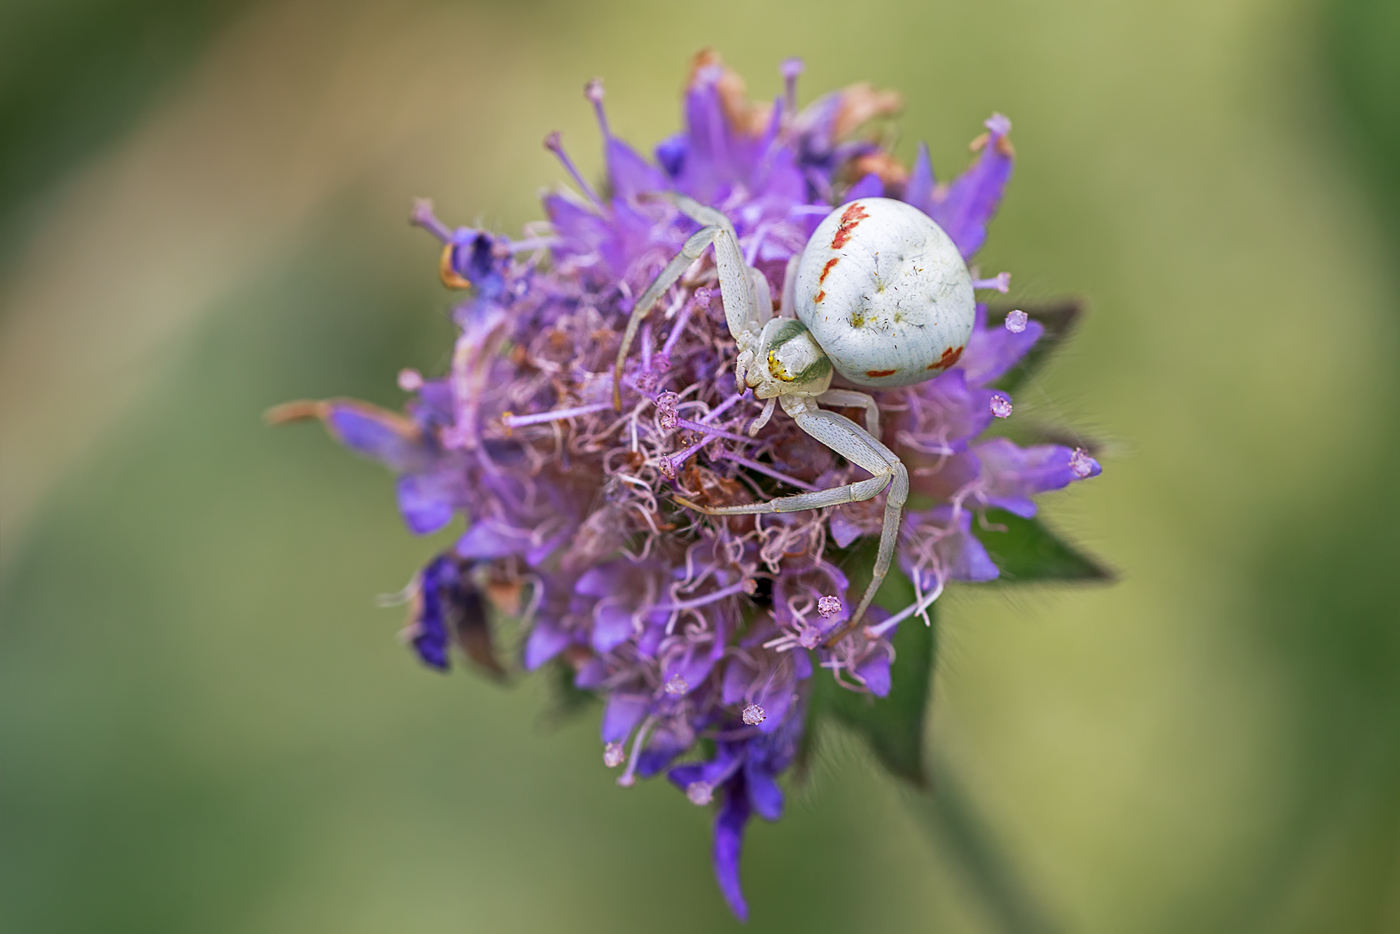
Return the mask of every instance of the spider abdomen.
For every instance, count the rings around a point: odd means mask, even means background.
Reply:
[[[805,247],[796,276],[796,312],[826,353],[837,371],[851,383],[872,388],[898,387],[929,380],[956,364],[974,327],[975,303],[971,278],[958,250],[946,233],[916,207],[888,198],[863,198],[842,206],[822,221]]]

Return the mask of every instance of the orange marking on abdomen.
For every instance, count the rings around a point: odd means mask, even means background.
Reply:
[[[870,370],[866,371],[865,376],[872,378],[883,378],[894,374],[898,371],[895,369],[889,369],[887,370]]]
[[[825,297],[825,292],[823,290],[818,292],[814,299],[814,303],[821,303]]]
[[[819,277],[819,285],[823,285],[826,277],[830,271],[839,261],[839,257],[833,257],[827,261]]]
[[[862,205],[856,203],[849,206],[842,215],[840,222],[831,244],[832,249],[838,249],[844,246],[850,238],[855,228],[862,220],[867,218],[868,214]]]
[[[960,347],[955,348],[947,348],[942,354],[939,360],[933,362],[926,369],[931,370],[942,369],[946,369],[957,363],[965,347]]]

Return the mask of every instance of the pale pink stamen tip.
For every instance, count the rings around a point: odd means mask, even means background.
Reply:
[[[406,368],[399,372],[397,379],[397,384],[402,391],[409,392],[415,392],[422,388],[424,382],[422,376],[416,369]]]
[[[707,309],[711,300],[711,292],[708,288],[700,287],[693,292],[693,299],[696,305],[703,309]]]
[[[1012,413],[1012,404],[1009,398],[1001,394],[995,394],[990,401],[990,408],[993,415],[998,418],[1008,418]]]
[[[611,769],[620,766],[625,760],[626,754],[624,746],[620,743],[606,743],[603,755],[603,760],[606,767]]]
[[[832,595],[820,597],[817,605],[818,613],[823,617],[829,619],[841,612],[842,608],[842,603],[838,596]]]
[[[804,63],[801,58],[793,57],[784,60],[781,64],[781,74],[786,79],[794,79],[800,75],[804,69]]]
[[[596,104],[601,102],[604,97],[604,92],[603,79],[600,77],[596,77],[587,82],[585,89],[585,94],[588,100]]]
[[[673,675],[666,683],[664,687],[665,692],[672,696],[679,696],[685,694],[689,689],[689,683],[681,675]]]
[[[1071,471],[1077,478],[1082,479],[1086,478],[1092,474],[1098,465],[1095,459],[1090,456],[1083,448],[1076,448],[1071,456],[1069,463]]]
[[[823,638],[823,633],[818,629],[814,627],[805,627],[799,633],[797,639],[799,645],[805,649],[814,649],[820,644]]]
[[[694,804],[698,806],[704,806],[710,804],[713,798],[713,789],[708,783],[701,781],[697,781],[689,784],[686,789],[686,794],[689,800]]]
[[[663,430],[672,430],[677,427],[679,418],[677,411],[677,407],[679,400],[679,395],[671,391],[665,391],[658,395],[655,401],[657,412],[657,422]]]
[[[628,788],[633,786],[636,780],[634,775],[628,772],[619,776],[616,783],[621,787]]]
[[[1026,328],[1028,320],[1028,316],[1024,311],[1018,310],[1014,310],[1008,313],[1005,322],[1005,329],[1013,333],[1022,333]]]
[[[743,709],[742,714],[742,720],[746,725],[753,726],[760,724],[766,720],[766,713],[760,705],[754,704],[750,704]]]

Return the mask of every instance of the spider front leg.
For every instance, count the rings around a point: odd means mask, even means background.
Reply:
[[[844,625],[828,637],[825,645],[832,646],[858,626],[890,568],[897,543],[903,507],[909,492],[908,472],[896,454],[870,433],[840,414],[819,409],[811,396],[783,395],[778,398],[785,410],[807,434],[873,475],[868,479],[829,489],[783,497],[763,503],[724,507],[704,507],[680,496],[674,498],[684,506],[712,515],[779,513],[794,512],[868,500],[889,489],[879,547],[873,569],[872,579],[856,609]]]
[[[722,300],[728,327],[738,346],[739,354],[736,366],[740,392],[744,387],[744,370],[753,357],[753,350],[763,325],[772,313],[768,287],[761,273],[748,267],[744,260],[734,228],[723,214],[684,196],[674,196],[673,201],[683,214],[706,226],[687,240],[680,253],[672,259],[634,305],[615,361],[613,402],[616,409],[621,410],[621,382],[625,360],[642,321],[661,296],[680,276],[685,268],[701,256],[706,248],[713,244]]]

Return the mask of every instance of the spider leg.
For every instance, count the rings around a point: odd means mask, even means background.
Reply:
[[[690,237],[683,246],[679,254],[671,260],[633,306],[615,362],[613,400],[615,410],[621,410],[621,381],[625,360],[642,321],[661,296],[680,276],[687,267],[702,255],[704,251],[722,231],[718,226],[708,226]]]
[[[863,392],[839,389],[831,389],[817,397],[816,401],[821,404],[836,407],[859,407],[865,410],[866,431],[877,440],[881,438],[878,406],[872,396]]]
[[[784,497],[761,503],[722,507],[704,507],[682,497],[674,497],[682,505],[711,515],[726,515],[794,512],[868,500],[888,489],[882,532],[871,581],[859,604],[845,625],[828,637],[826,644],[833,645],[858,626],[890,568],[897,543],[902,512],[909,490],[908,473],[898,456],[869,432],[841,414],[819,409],[812,398],[793,395],[779,396],[783,409],[811,436],[872,474],[870,478],[834,488]]]
[[[782,290],[779,317],[792,319],[796,318],[796,301],[795,294],[797,271],[801,258],[802,253],[797,253],[791,257],[785,269],[784,281]]]

